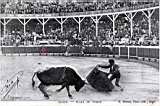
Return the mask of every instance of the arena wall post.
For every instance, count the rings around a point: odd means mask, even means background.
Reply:
[[[63,20],[63,18],[61,18],[61,33],[63,33],[63,24],[68,18],[68,17]]]
[[[6,36],[6,26],[12,19],[9,18],[7,21],[7,18],[4,18],[3,24],[4,26],[4,36]]]
[[[0,19],[0,22],[3,26],[4,28],[4,22],[3,24],[2,19]],[[0,46],[4,45],[3,44],[3,39],[2,41]],[[0,29],[2,27],[0,24]],[[3,37],[2,34],[0,37]]]
[[[100,17],[96,16],[95,17],[91,16],[92,20],[95,22],[96,26],[96,38],[98,35],[98,25],[99,21],[102,16],[102,14]]]
[[[149,32],[148,30],[149,37],[151,37],[151,17],[155,10],[154,8],[152,12],[152,10],[146,10],[147,13],[144,12],[146,11],[142,11],[147,18],[148,20],[148,28]]]
[[[115,22],[117,18],[119,16],[119,14],[112,14],[112,18],[110,18],[112,22],[113,25],[113,36],[115,36]],[[113,19],[112,19],[113,18]]]
[[[82,18],[82,20],[79,16],[78,20],[79,18],[79,24],[78,22],[79,26],[79,34],[80,36],[81,28],[81,23],[84,19],[85,17]]]
[[[130,15],[131,15],[130,19],[130,23],[131,33],[131,39],[133,35],[133,20],[135,16],[137,13],[138,12],[132,13],[131,11]]]
[[[130,47],[128,45],[127,49],[128,47],[128,59],[130,59]]]
[[[154,8],[152,12],[152,10],[148,10],[148,16],[149,28],[149,36],[151,36],[151,19],[153,12],[154,14],[155,9]]]
[[[73,17],[74,20],[78,23],[79,27],[79,35],[81,31],[81,23],[85,17],[82,18],[82,20],[79,16],[77,21],[76,17]]]

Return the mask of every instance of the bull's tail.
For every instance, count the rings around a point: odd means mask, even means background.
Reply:
[[[34,89],[35,83],[34,78],[37,73],[38,72],[35,72],[32,78],[32,86]]]

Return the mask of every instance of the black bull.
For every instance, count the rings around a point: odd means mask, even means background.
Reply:
[[[45,86],[54,85],[61,85],[63,86],[59,89],[55,91],[59,92],[64,88],[66,87],[68,94],[69,97],[72,98],[72,94],[71,96],[69,89],[69,86],[75,86],[75,88],[77,92],[85,85],[85,81],[83,81],[77,73],[72,68],[68,67],[54,67],[50,68],[42,72],[38,72],[34,73],[33,77],[32,78],[32,86],[34,87],[35,84],[34,77],[36,74],[37,76],[41,83],[40,83],[39,87],[40,91],[44,94],[45,97],[49,98],[49,97],[46,91],[45,90]]]

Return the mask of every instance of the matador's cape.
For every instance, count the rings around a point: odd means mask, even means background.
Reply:
[[[99,91],[107,92],[112,90],[114,87],[112,83],[108,78],[108,74],[99,70],[97,70],[99,69],[95,67],[89,74],[87,77],[87,80],[92,87]]]

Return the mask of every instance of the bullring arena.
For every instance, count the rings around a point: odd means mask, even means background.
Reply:
[[[90,86],[89,85],[85,85],[80,92],[77,93],[74,89],[75,88],[71,88],[71,92],[73,95],[73,100],[87,100],[108,101],[129,100],[145,101],[150,100],[155,101],[153,100],[158,100],[159,89],[158,88],[158,80],[159,74],[158,69],[152,67],[138,62],[134,62],[126,60],[116,59],[116,63],[120,64],[120,69],[122,74],[122,78],[120,82],[123,87],[124,87],[124,91],[122,92],[117,88],[114,89],[113,92],[107,93],[102,92],[98,92]],[[35,68],[37,62],[41,61],[46,64],[57,65],[64,65],[64,64],[73,66],[77,68],[79,74],[84,78],[85,78],[87,74],[91,71],[96,64],[105,62],[109,59],[108,58],[86,57],[60,57],[54,56],[56,57],[45,56],[41,57],[37,56],[16,56],[14,57],[10,56],[4,57],[6,56],[1,56],[2,60],[3,58],[3,64],[1,59],[1,64],[3,65],[1,73],[1,82],[4,84],[6,80],[10,78],[10,76],[19,71],[23,71],[23,75],[21,79],[20,78],[19,88],[15,87],[9,94],[9,100],[46,100],[38,89],[37,90],[33,90],[31,86],[31,78],[33,75],[33,71],[36,67]],[[70,99],[68,98],[66,90],[61,91],[63,92],[58,93],[57,94],[55,90],[59,88],[61,86],[50,86],[49,88],[48,86],[48,91],[51,96],[49,100],[57,100],[61,101],[62,100],[66,100],[70,101]],[[23,60],[25,61],[20,61]]]
[[[154,1],[140,4],[134,4],[134,6],[124,6],[128,5],[122,2],[123,6],[103,10],[95,9],[91,10],[87,9],[82,11],[70,11],[70,9],[66,10],[67,12],[51,11],[47,10],[41,11],[36,10],[32,11],[25,9],[18,10],[18,9],[13,10],[5,7],[3,12],[1,10],[1,36],[0,59],[0,79],[1,83],[0,86],[1,100],[4,101],[58,101],[98,101],[112,101],[116,102],[129,100],[137,102],[155,102],[159,100],[159,46],[159,2]],[[112,92],[99,92],[88,84],[87,84],[78,92],[75,91],[74,87],[69,88],[73,97],[73,99],[68,98],[66,89],[58,93],[55,91],[61,86],[51,86],[47,87],[47,92],[51,98],[45,99],[43,95],[38,88],[32,90],[31,79],[39,61],[40,63],[52,66],[57,65],[61,65],[72,66],[76,68],[78,74],[84,79],[92,70],[97,64],[106,64],[111,57],[120,67],[121,76],[120,83],[124,90],[121,92],[119,88],[115,87]],[[74,43],[68,46],[67,42],[80,41],[83,43],[81,44]],[[97,4],[89,3],[90,7],[91,7]],[[78,5],[75,1],[74,6]],[[72,38],[69,41],[68,38]],[[118,3],[114,5],[118,5]]]

